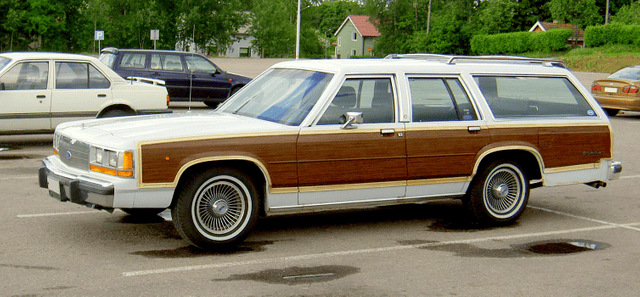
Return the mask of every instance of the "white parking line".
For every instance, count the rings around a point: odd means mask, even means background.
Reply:
[[[137,271],[123,272],[122,276],[126,277],[167,273],[189,271],[231,267],[251,265],[256,265],[273,263],[287,261],[296,261],[354,255],[387,252],[419,248],[440,246],[454,244],[465,244],[498,240],[503,240],[534,237],[538,237],[573,233],[612,229],[628,226],[628,225],[606,225],[575,229],[511,235],[480,238],[443,242],[396,246],[388,247],[324,253],[304,255],[257,260],[201,265],[187,266]]]
[[[0,177],[0,180],[5,180],[22,179],[32,179],[37,180],[37,175],[23,175],[21,176],[4,177]]]
[[[636,178],[640,178],[640,175],[633,175],[631,176],[621,176],[620,179],[629,179]]]
[[[560,215],[566,216],[579,219],[585,220],[602,224],[609,225],[614,227],[623,228],[636,231],[640,231],[640,228],[637,228],[630,226],[635,224],[618,224],[600,220],[575,215],[563,212],[553,210],[545,208],[533,206],[529,205],[528,208],[531,208]]]

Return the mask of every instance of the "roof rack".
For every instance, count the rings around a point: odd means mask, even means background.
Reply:
[[[455,64],[461,62],[479,62],[502,63],[507,63],[520,64],[524,63],[531,64],[540,64],[544,66],[567,68],[566,64],[560,60],[546,59],[532,58],[517,56],[471,56],[457,55],[459,56],[425,53],[417,53],[413,54],[391,54],[385,57],[385,59],[416,59],[434,61],[444,62],[448,64]]]

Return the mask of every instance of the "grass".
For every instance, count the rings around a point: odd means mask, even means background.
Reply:
[[[564,52],[560,52],[551,54],[531,53],[527,53],[526,56],[535,57],[548,57],[562,60],[567,64],[568,68],[574,71],[600,72],[603,73],[612,73],[624,67],[635,65],[640,65],[640,48],[629,45],[610,45],[596,48],[575,48]]]

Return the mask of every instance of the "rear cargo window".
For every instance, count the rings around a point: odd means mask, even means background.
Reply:
[[[476,81],[496,118],[543,117],[562,117],[595,116],[595,112],[583,96],[566,77],[503,76],[474,76]]]

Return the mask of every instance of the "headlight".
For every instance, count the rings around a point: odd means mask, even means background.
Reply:
[[[59,146],[61,135],[58,133],[54,133],[53,142],[53,152],[55,155],[59,155]]]
[[[125,177],[134,177],[134,166],[133,153],[130,151],[113,150],[91,146],[90,151],[90,171],[98,172],[114,176]]]

